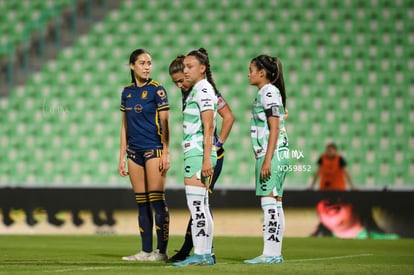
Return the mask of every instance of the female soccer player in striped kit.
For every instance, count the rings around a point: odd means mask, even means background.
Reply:
[[[218,136],[216,128],[214,132],[215,144],[217,152],[217,162],[214,168],[214,174],[211,178],[209,189],[210,194],[213,192],[215,184],[221,172],[224,159],[224,150],[223,146],[230,132],[235,119],[235,118],[229,106],[222,95],[218,91],[216,95],[218,100],[217,111],[222,118],[222,125],[220,134]],[[169,73],[171,78],[178,88],[180,88],[182,93],[183,107],[188,96],[192,89],[192,85],[184,76],[184,55],[180,55],[172,61],[169,67]],[[191,230],[192,219],[190,218],[186,232],[184,243],[178,252],[166,262],[176,262],[185,260],[190,253],[193,247],[193,244]],[[215,261],[215,256],[213,252],[213,257]]]
[[[142,251],[134,255],[122,257],[123,260],[132,261],[167,261],[167,246],[169,238],[169,212],[164,194],[166,177],[167,172],[170,166],[169,155],[169,105],[166,91],[161,84],[149,77],[152,67],[152,60],[150,55],[145,49],[137,49],[131,53],[129,63],[132,83],[124,88],[121,99],[122,122],[120,143],[119,174],[123,176],[129,176],[136,199],[139,214],[138,220],[142,243]],[[155,221],[157,237],[157,249],[153,251],[153,209],[155,213]],[[126,154],[128,158],[128,172],[126,171],[125,160]]]
[[[183,124],[184,132],[183,137],[184,165],[184,179],[187,202],[193,221],[191,229],[194,247],[194,255],[187,257],[184,261],[172,263],[176,266],[203,265],[213,265],[212,248],[214,224],[209,208],[209,189],[210,179],[213,175],[217,157],[216,150],[214,146],[214,133],[217,108],[217,99],[215,85],[212,78],[208,56],[204,48],[199,50],[192,51],[184,58],[184,73],[185,77],[193,88],[186,98],[183,108]]]
[[[263,234],[264,242],[264,246],[262,255],[244,262],[248,264],[274,264],[283,262],[281,251],[284,228],[284,214],[282,206],[283,186],[286,174],[288,162],[288,139],[286,131],[284,118],[286,105],[286,95],[282,69],[282,65],[280,59],[266,55],[260,55],[253,59],[250,64],[248,77],[250,84],[256,86],[259,90],[252,107],[251,126],[251,139],[256,161],[255,173],[256,175],[256,195],[261,197],[261,204],[264,214]]]

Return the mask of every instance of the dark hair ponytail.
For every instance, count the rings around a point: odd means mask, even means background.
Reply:
[[[212,75],[210,64],[207,51],[205,48],[200,48],[199,50],[195,50],[190,52],[187,56],[193,56],[197,58],[197,59],[200,63],[201,64],[206,66],[206,77],[208,81],[212,86],[216,94],[218,93],[215,82]]]
[[[149,55],[149,52],[144,49],[136,49],[130,54],[129,61],[129,65],[134,64],[140,55],[145,53]],[[131,82],[132,82],[136,85],[137,85],[135,77],[134,72],[133,70],[130,70],[131,78]]]
[[[250,61],[255,63],[255,64],[259,70],[264,69],[266,73],[266,78],[274,85],[278,88],[281,94],[283,106],[286,108],[286,94],[284,81],[282,64],[280,59],[276,57],[272,57],[268,55],[260,55]]]
[[[176,73],[183,72],[184,70],[184,63],[183,63],[185,56],[181,54],[180,54],[172,61],[169,67],[169,74],[171,75]]]

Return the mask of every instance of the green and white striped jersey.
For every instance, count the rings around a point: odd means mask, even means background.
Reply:
[[[266,109],[273,116],[279,117],[280,128],[275,153],[280,149],[284,148],[288,148],[288,138],[285,126],[284,116],[285,112],[282,102],[282,98],[279,89],[271,84],[265,84],[259,91],[252,106],[251,123],[251,141],[256,158],[263,157],[266,153],[269,136],[269,128],[266,113]]]
[[[201,113],[208,110],[214,110],[214,125],[216,124],[217,104],[217,97],[211,84],[205,79],[204,79],[196,83],[184,103],[183,116],[183,129],[184,131],[182,144],[185,158],[191,156],[196,156],[203,155],[204,137]],[[213,146],[212,155],[215,155],[215,146]],[[213,144],[214,135],[210,139]]]

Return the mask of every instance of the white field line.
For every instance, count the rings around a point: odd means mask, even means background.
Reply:
[[[331,260],[345,259],[349,258],[364,257],[373,256],[373,254],[367,253],[363,254],[359,254],[349,255],[339,256],[320,258],[312,258],[304,259],[286,260],[285,262],[289,263],[298,262],[318,261]]]
[[[320,258],[312,258],[302,259],[288,260],[284,261],[287,263],[304,262],[318,261],[331,260],[337,260],[350,258],[365,257],[373,256],[373,254],[367,253],[363,254],[359,254],[349,255],[339,256]],[[83,267],[85,268],[80,268],[62,269],[46,271],[44,272],[53,273],[61,273],[78,271],[99,270],[111,269],[114,267]],[[170,266],[161,266],[159,267],[168,268],[176,268],[178,267]],[[216,265],[226,265],[230,263],[219,263]]]
[[[112,269],[114,267],[83,267],[81,268],[69,268],[65,269],[51,270],[44,271],[44,272],[53,273],[63,273],[68,272],[81,271],[98,270]]]

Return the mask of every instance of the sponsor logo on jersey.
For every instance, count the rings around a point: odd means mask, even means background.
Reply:
[[[211,107],[212,105],[212,100],[209,98],[204,98],[202,99],[201,100],[202,104],[203,102],[203,107]]]
[[[145,157],[143,158],[148,158],[152,156],[153,154],[154,156],[154,150],[150,150],[150,151],[145,152],[143,156]]]
[[[147,99],[148,91],[146,91],[146,90],[142,92],[141,97],[143,99]]]
[[[136,104],[134,107],[134,111],[137,113],[141,113],[143,110],[143,106],[140,104]]]
[[[161,89],[162,90],[158,90],[157,93],[157,94],[161,99],[162,100],[166,99],[166,95],[165,91]]]

